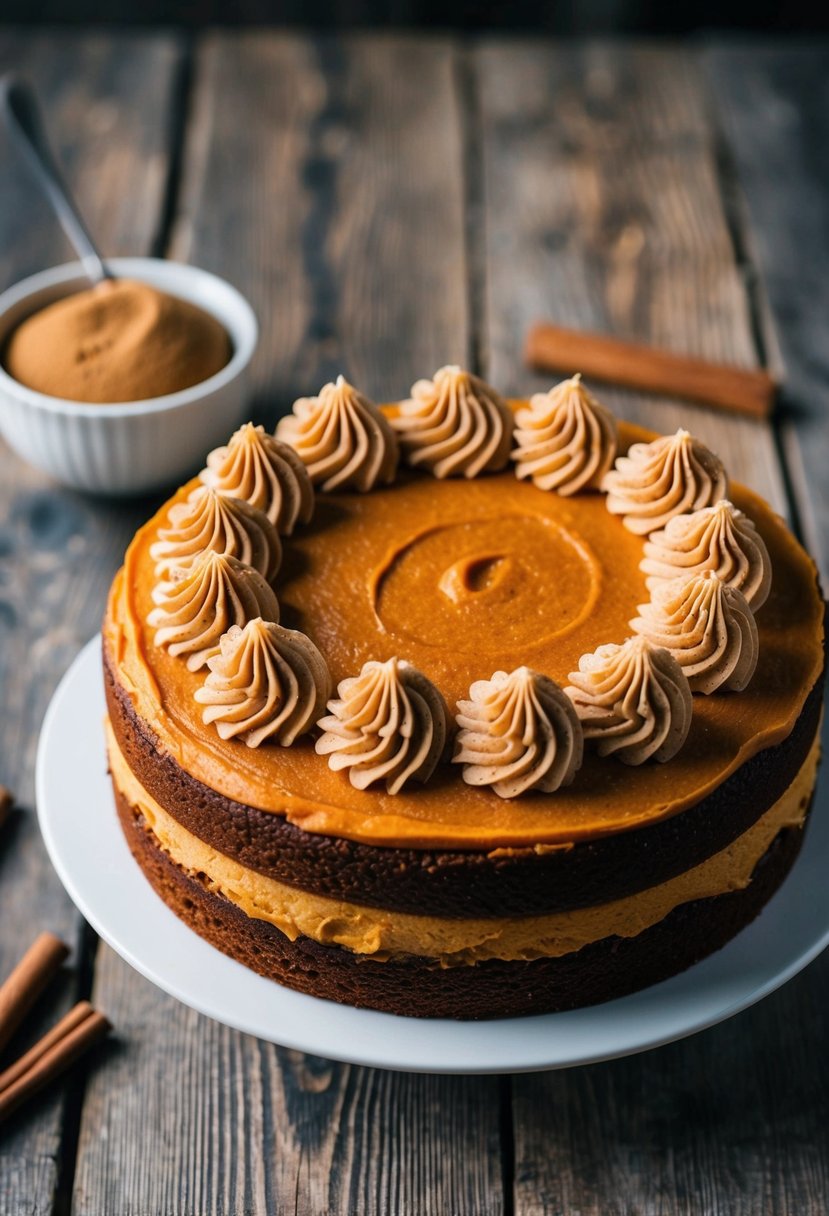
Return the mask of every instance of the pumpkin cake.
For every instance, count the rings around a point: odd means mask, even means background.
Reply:
[[[686,431],[659,437],[614,419],[576,377],[527,402],[506,403],[494,389],[457,368],[444,368],[399,404],[379,408],[342,379],[296,405],[274,434],[246,425],[137,532],[113,584],[103,625],[108,751],[118,813],[132,853],[159,895],[196,932],[255,971],[298,990],[346,1003],[407,1015],[481,1019],[566,1009],[617,997],[668,977],[716,950],[753,919],[781,884],[800,848],[816,778],[823,675],[823,605],[813,564],[781,519],[750,489],[731,483],[719,459]]]

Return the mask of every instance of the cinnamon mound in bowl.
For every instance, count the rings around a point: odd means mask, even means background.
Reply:
[[[52,397],[94,404],[139,401],[171,394],[205,381],[226,366],[232,354],[230,339],[219,321],[195,305],[133,279],[108,280],[53,303],[24,320],[11,335],[3,359],[6,371],[20,384]]]

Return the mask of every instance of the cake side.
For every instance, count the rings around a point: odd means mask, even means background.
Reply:
[[[714,897],[750,884],[757,864],[782,830],[801,827],[815,782],[819,752],[817,740],[791,786],[755,824],[723,850],[672,879],[626,897],[557,913],[537,915],[450,918],[383,908],[317,895],[264,876],[219,852],[188,832],[151,797],[128,767],[109,728],[109,765],[116,790],[141,818],[157,844],[186,874],[197,875],[213,891],[222,895],[251,918],[268,921],[292,940],[304,935],[323,945],[339,945],[371,961],[389,961],[410,956],[426,958],[442,967],[478,965],[494,958],[507,963],[570,954],[607,937],[634,937],[666,917],[681,904]]]
[[[472,966],[441,967],[430,960],[415,957],[375,963],[337,945],[321,944],[304,936],[291,940],[271,923],[251,917],[223,896],[210,890],[202,877],[185,873],[158,845],[145,822],[116,788],[118,812],[130,849],[157,893],[184,922],[217,948],[262,975],[304,993],[361,1007],[410,1016],[468,1019],[508,1017],[570,1009],[614,999],[670,977],[722,947],[756,917],[784,880],[799,853],[803,836],[802,828],[783,828],[755,867],[751,881],[745,888],[676,906],[666,917],[633,937],[610,937],[563,956],[523,962],[491,960]]]
[[[107,703],[112,730],[123,758],[145,790],[189,832],[242,865],[263,875],[316,894],[399,910],[445,916],[527,914],[561,911],[621,897],[668,880],[724,849],[753,824],[780,798],[795,779],[813,748],[821,717],[822,681],[813,687],[790,735],[776,747],[762,750],[695,807],[646,828],[552,849],[436,850],[373,846],[305,831],[281,816],[230,800],[200,783],[158,744],[118,680],[112,657],[105,648],[104,659]]]

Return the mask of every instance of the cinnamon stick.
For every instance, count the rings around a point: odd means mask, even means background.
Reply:
[[[80,1001],[71,1010],[28,1051],[0,1074],[0,1095],[23,1075],[57,1043],[91,1014],[95,1012],[89,1001]]]
[[[11,791],[0,783],[0,828],[8,816],[14,801]]]
[[[633,389],[683,398],[757,419],[767,418],[772,410],[777,389],[776,381],[767,371],[740,368],[705,361],[605,335],[576,331],[540,322],[529,330],[525,346],[525,357],[528,364],[537,370],[570,375],[580,371],[585,377]]]
[[[69,948],[52,933],[43,933],[35,941],[0,988],[0,1052],[7,1043],[28,1011],[69,954]]]
[[[0,1076],[0,1122],[28,1098],[47,1085],[63,1072],[87,1049],[104,1038],[111,1028],[110,1023],[87,1002],[81,1002],[68,1014],[16,1064]],[[20,1066],[27,1061],[27,1066],[21,1071]]]

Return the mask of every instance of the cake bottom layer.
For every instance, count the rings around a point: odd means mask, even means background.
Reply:
[[[170,908],[201,937],[259,974],[299,991],[350,1005],[410,1016],[481,1019],[553,1012],[594,1004],[623,996],[674,975],[722,947],[757,916],[785,878],[800,849],[804,831],[798,827],[781,830],[756,867],[748,888],[680,905],[659,922],[632,938],[608,937],[565,956],[522,962],[487,961],[471,966],[444,968],[417,957],[381,962],[359,956],[339,946],[321,945],[303,936],[292,942],[269,922],[249,917],[228,899],[208,889],[198,876],[185,873],[159,845],[140,812],[114,787],[118,813],[129,847],[154,889]]]

